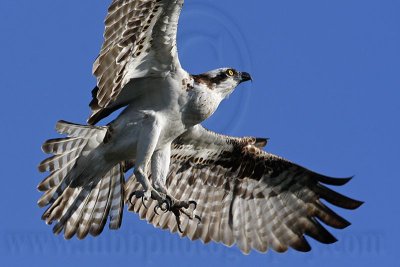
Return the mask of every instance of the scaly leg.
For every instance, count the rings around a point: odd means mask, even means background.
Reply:
[[[152,183],[154,188],[160,192],[161,192],[167,195],[166,183],[166,179],[168,174],[170,162],[171,148],[171,144],[168,144],[163,148],[154,152],[152,156],[151,162],[152,178]]]
[[[149,172],[149,164],[159,139],[162,127],[161,123],[157,116],[156,112],[146,112],[142,123],[137,146],[136,161],[134,173],[136,178],[141,184],[143,188],[143,191],[132,192],[130,197],[134,195],[139,198],[146,199],[152,198],[157,200],[159,203],[165,201],[165,197],[160,194],[161,192],[156,191],[151,184],[149,180],[147,175]]]
[[[172,211],[176,218],[179,231],[182,232],[180,225],[181,225],[181,215],[184,214],[190,219],[197,218],[200,222],[200,217],[192,214],[196,208],[197,204],[195,201],[183,200],[178,200],[169,194],[166,187],[166,179],[168,174],[170,162],[171,150],[171,144],[167,144],[163,149],[158,150],[153,153],[151,165],[152,175],[152,182],[155,189],[159,192],[161,192],[166,195],[166,201],[163,202],[155,207],[154,212],[158,215],[157,209],[160,208],[163,212]],[[194,207],[191,213],[183,209],[189,209],[192,204]],[[166,203],[166,207],[162,205]]]

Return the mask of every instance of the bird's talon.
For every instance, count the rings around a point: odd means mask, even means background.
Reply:
[[[195,206],[193,208],[194,211],[197,207],[197,202],[195,201],[189,201],[189,209],[191,205]]]
[[[132,201],[132,199],[135,193],[133,192],[134,193],[130,193],[128,197],[129,201],[129,202],[131,205],[132,207],[134,204]]]
[[[165,200],[161,203],[160,208],[164,213],[170,210],[170,205],[167,200]]]
[[[146,200],[148,199],[144,196],[141,197],[142,203],[142,204],[147,210],[148,208],[145,203],[145,199]]]
[[[180,233],[183,233],[183,230],[181,228],[180,223],[181,222],[177,223],[178,229]]]
[[[195,217],[198,221],[198,224],[202,223],[201,222],[201,217],[197,215],[195,215]]]
[[[176,219],[178,231],[181,233],[183,233],[181,226],[182,223],[181,218],[182,214],[184,214],[191,220],[197,219],[199,224],[201,223],[201,219],[198,215],[194,215],[194,211],[197,207],[197,202],[192,200],[183,202],[175,200],[168,195],[166,195],[164,199],[159,195],[155,192],[151,192],[151,198],[159,202],[153,209],[154,213],[160,216],[158,209],[159,209],[165,213],[171,211],[174,215]],[[132,198],[134,194],[138,198],[140,197],[142,201],[143,206],[148,209],[144,201],[149,199],[145,196],[147,192],[137,191],[129,194],[129,201],[133,206]],[[193,208],[191,212],[187,212],[186,209],[190,209],[192,205]]]
[[[157,211],[158,208],[160,208],[159,205],[156,205],[154,208],[154,213],[157,213],[155,214],[160,215]]]
[[[129,203],[133,206],[134,204],[132,200],[132,199],[135,195],[136,198],[141,198],[142,204],[147,208],[144,202],[144,200],[148,200],[147,199],[145,196],[145,192],[141,191],[135,191],[131,193],[130,193],[129,197],[128,195]]]

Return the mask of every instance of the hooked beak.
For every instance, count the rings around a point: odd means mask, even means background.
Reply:
[[[246,72],[241,72],[241,78],[240,83],[247,81],[250,81],[248,80],[252,81],[252,78],[250,74]]]

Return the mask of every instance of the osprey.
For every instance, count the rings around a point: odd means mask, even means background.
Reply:
[[[107,14],[103,45],[92,70],[98,81],[90,105],[92,112],[88,120],[88,126],[59,121],[56,130],[68,137],[48,140],[42,146],[43,151],[54,155],[40,163],[38,170],[51,172],[38,186],[39,190],[45,192],[38,202],[40,207],[48,206],[42,217],[48,224],[55,222],[54,233],[64,232],[64,236],[68,239],[76,235],[80,240],[90,234],[94,236],[99,235],[108,221],[111,229],[120,228],[124,204],[154,226],[176,232],[193,240],[200,239],[206,243],[212,240],[230,246],[236,243],[243,253],[249,253],[252,248],[265,253],[269,247],[281,253],[291,247],[300,251],[310,250],[305,234],[323,243],[331,243],[337,241],[319,222],[324,223],[335,228],[346,228],[350,223],[327,207],[321,200],[346,209],[355,209],[363,203],[337,193],[324,185],[340,186],[348,182],[350,178],[331,178],[313,172],[263,150],[268,139],[248,137],[239,138],[221,135],[205,129],[199,124],[213,114],[222,100],[226,98],[240,83],[251,80],[250,74],[230,68],[222,68],[197,75],[188,74],[180,65],[177,52],[176,37],[178,20],[184,0],[113,0]],[[101,120],[120,108],[125,108],[118,117],[106,126],[94,126]],[[133,167],[133,174],[125,181],[125,173]]]

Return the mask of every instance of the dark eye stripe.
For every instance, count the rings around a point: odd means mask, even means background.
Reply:
[[[203,83],[208,85],[208,87],[211,87],[212,84],[219,84],[225,81],[230,77],[232,77],[236,76],[237,72],[235,70],[231,69],[232,70],[234,74],[233,76],[229,76],[227,73],[229,70],[224,71],[219,73],[214,77],[212,77],[212,78],[207,75],[203,74],[198,75],[194,75],[192,76],[197,83]]]

